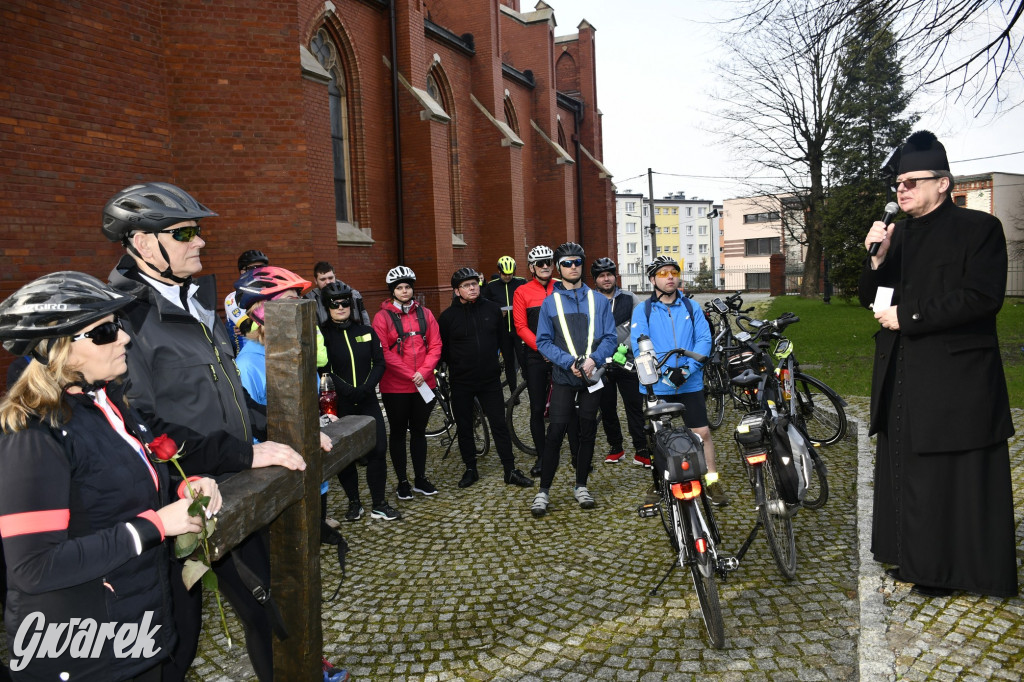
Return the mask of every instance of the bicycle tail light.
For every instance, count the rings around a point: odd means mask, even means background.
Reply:
[[[702,490],[701,483],[697,480],[671,484],[671,491],[674,498],[681,500],[690,500],[694,499],[700,495]]]
[[[745,453],[744,457],[749,465],[755,465],[764,463],[766,461],[767,455],[766,451],[757,452]]]
[[[702,537],[696,539],[694,544],[695,544],[696,551],[700,554],[705,554],[708,548],[708,544],[706,538]]]

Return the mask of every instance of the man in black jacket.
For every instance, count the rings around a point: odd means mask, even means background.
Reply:
[[[527,282],[524,278],[515,276],[516,262],[511,256],[502,256],[498,261],[499,274],[483,287],[482,296],[500,306],[503,317],[503,323],[499,329],[499,345],[505,364],[505,372],[510,391],[514,391],[518,384],[518,368],[525,367],[525,348],[515,329],[512,312],[514,293],[517,288]]]
[[[999,220],[989,214],[957,207],[950,198],[953,182],[944,148],[931,132],[918,131],[900,149],[896,178],[897,201],[908,218],[888,225],[875,221],[866,236],[865,248],[878,244],[877,252],[867,259],[860,281],[860,302],[872,310],[881,327],[876,335],[869,432],[878,434],[875,470],[874,507],[871,548],[876,561],[897,566],[887,572],[899,581],[914,583],[914,591],[929,596],[945,596],[956,590],[1013,598],[1018,592],[1013,498],[1007,440],[1014,432],[996,330],[996,317],[1004,298],[1008,259],[1004,233]]]
[[[104,208],[103,233],[112,241],[121,243],[128,252],[110,274],[111,285],[136,299],[120,315],[133,342],[127,358],[130,379],[125,394],[157,433],[165,433],[186,449],[180,461],[186,474],[227,474],[250,468],[280,465],[293,470],[306,468],[302,457],[287,445],[268,441],[253,445],[254,417],[234,362],[234,346],[215,314],[219,302],[213,276],[192,279],[202,268],[200,252],[204,245],[198,220],[216,215],[180,188],[168,183],[156,182],[130,186],[114,196]],[[221,590],[235,608],[245,629],[247,649],[260,681],[272,680],[272,603],[269,599],[269,558],[260,536],[252,535],[215,566]],[[171,656],[178,670],[166,671],[164,679],[182,679],[196,652],[201,621],[201,590],[186,591],[179,575],[172,577],[179,644]]]
[[[490,427],[504,472],[504,483],[524,487],[531,487],[534,481],[515,468],[511,439],[504,418],[498,347],[499,328],[505,321],[497,304],[480,297],[480,274],[471,268],[461,268],[453,274],[451,282],[455,297],[451,306],[440,315],[438,323],[442,344],[442,360],[448,364],[452,409],[456,424],[460,451],[466,470],[458,485],[464,489],[479,480],[473,431],[473,399],[479,400]]]

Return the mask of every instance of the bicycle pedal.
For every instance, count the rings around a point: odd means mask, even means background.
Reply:
[[[717,570],[722,573],[730,573],[738,570],[740,564],[739,559],[734,556],[727,556],[719,555],[717,558]]]
[[[643,504],[637,507],[637,513],[642,518],[652,518],[658,515],[659,511],[659,506],[655,503],[651,504]]]

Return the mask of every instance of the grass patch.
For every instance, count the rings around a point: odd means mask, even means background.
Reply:
[[[874,348],[873,335],[879,328],[870,311],[837,298],[828,306],[820,300],[806,299],[795,296],[783,296],[774,299],[762,316],[767,319],[775,319],[784,312],[792,312],[800,317],[800,322],[787,328],[786,334],[793,341],[802,369],[825,382],[842,396],[869,396]],[[1003,363],[1012,407],[1024,408],[1024,353],[1021,349],[1024,344],[1024,299],[1007,298],[997,318],[997,324]]]

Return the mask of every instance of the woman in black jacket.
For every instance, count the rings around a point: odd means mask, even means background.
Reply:
[[[401,519],[400,513],[389,505],[386,496],[386,461],[387,437],[383,414],[377,399],[376,389],[385,371],[384,355],[380,340],[373,329],[353,316],[353,291],[346,283],[335,281],[325,286],[320,292],[330,318],[320,327],[327,353],[328,363],[320,369],[331,374],[337,397],[338,416],[361,415],[374,417],[376,424],[376,444],[367,457],[366,470],[367,482],[372,498],[371,517],[384,520]],[[353,523],[364,515],[359,493],[357,468],[353,463],[339,473],[339,480],[349,499],[349,508],[345,519]]]
[[[149,443],[154,436],[125,403],[117,379],[126,372],[125,347],[129,340],[114,313],[131,300],[86,274],[61,271],[28,283],[0,304],[0,336],[7,351],[35,357],[0,403],[0,525],[9,576],[5,621],[14,680],[100,679],[109,680],[160,680],[160,668],[177,639],[173,626],[168,552],[163,538],[200,530],[201,519],[187,514],[191,499],[172,500],[166,467],[150,461]],[[197,495],[209,495],[208,516],[220,509],[220,495],[212,479],[200,479],[191,484]],[[47,632],[61,633],[52,647],[42,635]],[[100,633],[112,628],[118,636],[105,638]]]

